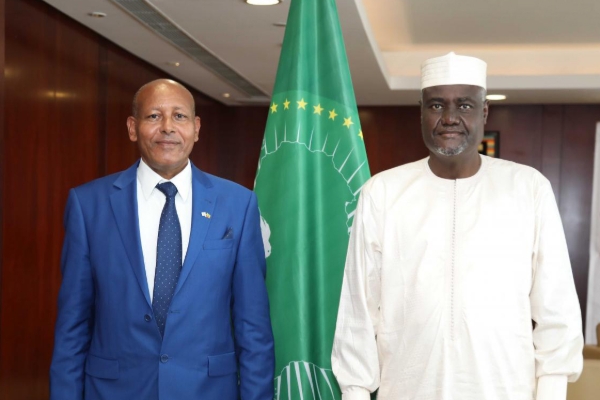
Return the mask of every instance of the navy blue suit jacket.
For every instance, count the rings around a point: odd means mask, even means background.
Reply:
[[[252,399],[269,400],[273,399],[273,375],[274,365],[273,342],[265,280],[265,262],[256,197],[254,193],[234,183],[207,174],[192,166],[193,213],[189,245],[168,315],[163,340],[154,320],[143,259],[138,225],[136,164],[125,171],[96,180],[70,191],[65,214],[65,235],[61,266],[63,278],[59,299],[50,385],[52,400],[98,399],[117,400]]]

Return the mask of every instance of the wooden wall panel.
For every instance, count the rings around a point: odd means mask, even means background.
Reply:
[[[600,120],[600,106],[573,105],[564,107],[564,112],[562,136],[561,170],[559,204],[562,219],[567,239],[574,276],[584,318],[586,314],[587,287],[589,271],[589,254],[592,188],[595,134],[596,123]]]
[[[4,140],[5,126],[4,117],[5,109],[4,105],[5,83],[5,76],[10,74],[10,71],[6,69],[5,64],[5,17],[1,17],[5,15],[5,0],[0,0],[0,70],[4,71],[4,73],[0,74],[0,255],[3,254],[4,241],[3,240],[3,222],[4,208],[3,204],[4,198],[3,194],[4,172],[4,164],[1,160],[5,160],[5,151]],[[2,283],[3,257],[0,256],[0,323],[3,314],[1,305],[2,303]],[[2,350],[0,346],[0,359],[2,359]],[[1,341],[2,333],[0,329],[0,339]]]
[[[1,296],[2,312],[1,316],[0,367],[2,394],[8,399],[44,398],[48,396],[47,376],[52,347],[54,322],[56,314],[56,300],[60,279],[58,268],[62,237],[62,216],[68,189],[96,176],[96,145],[98,46],[92,33],[75,29],[62,17],[49,18],[49,13],[29,2],[6,1],[6,14],[12,16],[6,20],[7,39],[6,66],[10,73],[6,80],[5,126],[4,141],[7,150],[4,156],[3,202],[6,211],[3,220],[3,262]]]
[[[234,141],[236,138],[230,138],[227,134],[233,112],[230,108],[207,104],[200,104],[196,103],[196,114],[200,117],[201,125],[198,142],[195,145],[190,157],[195,166],[209,173],[221,176],[220,166],[223,160],[223,154],[219,154],[219,148],[225,147],[220,143]]]
[[[372,175],[399,165],[419,160],[427,156],[428,152],[422,142],[420,123],[420,110],[418,106],[408,106],[404,107],[359,107],[359,115],[369,162],[370,169]]]
[[[552,185],[557,200],[559,200],[560,190],[561,159],[562,136],[564,113],[564,107],[560,105],[549,105],[544,107],[542,117],[542,125],[543,139],[540,147],[542,152],[541,165],[541,172],[548,178]]]
[[[127,117],[131,115],[132,99],[137,90],[144,84],[152,80],[162,77],[158,72],[143,67],[141,61],[121,49],[111,45],[107,50],[106,59],[106,114],[105,118],[106,122],[106,168],[103,175],[114,173],[129,167],[139,156],[136,144],[129,140],[126,125]]]
[[[491,104],[486,129],[487,130],[500,132],[500,154],[501,158],[531,166],[539,170],[541,169],[541,150],[542,106],[507,106]]]
[[[260,151],[263,141],[266,122],[268,117],[269,109],[260,107],[239,107],[235,109],[236,113],[232,121],[236,123],[230,130],[229,135],[240,137],[236,142],[237,146],[235,151],[239,155],[229,156],[235,161],[244,167],[243,169],[235,168],[229,179],[239,182],[245,181],[251,183],[247,186],[253,190]]]
[[[197,105],[197,113],[201,119],[200,137],[190,157],[193,163],[204,171],[236,182],[248,188],[252,189],[254,185],[254,180],[268,112],[268,107],[219,107],[212,105]]]
[[[265,107],[237,107],[229,109],[231,116],[227,119],[229,123],[222,131],[216,133],[218,141],[218,149],[217,153],[220,157],[217,174],[233,181],[242,182],[248,188],[253,188],[257,165],[264,134],[264,130],[268,115],[269,109]]]

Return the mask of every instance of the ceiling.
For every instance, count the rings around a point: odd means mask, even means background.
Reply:
[[[600,103],[600,0],[406,0],[336,0],[358,105],[412,105],[418,102],[420,65],[425,59],[450,52],[479,57],[488,62],[488,93],[500,93],[508,96],[504,103],[519,104],[554,103]],[[277,25],[286,22],[290,0],[274,6],[251,6],[240,0],[43,0],[51,5],[125,49],[220,102],[231,105],[267,104],[272,91],[285,28]],[[148,8],[184,36],[202,47],[224,73],[220,75],[188,52],[183,51],[127,11],[128,7]],[[104,12],[106,18],[92,18],[90,12]],[[252,93],[240,86],[239,81],[254,89]]]

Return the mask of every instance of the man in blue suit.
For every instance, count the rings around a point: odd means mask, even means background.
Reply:
[[[265,258],[255,194],[241,186],[205,173],[193,166],[188,157],[199,135],[200,118],[196,116],[193,96],[182,85],[170,80],[157,80],[144,85],[134,96],[133,115],[127,119],[129,138],[140,146],[141,160],[127,170],[91,182],[70,191],[65,214],[65,235],[61,266],[63,279],[59,295],[54,351],[50,374],[51,400],[99,399],[114,400],[254,399],[269,400],[273,398],[274,353],[265,278]]]

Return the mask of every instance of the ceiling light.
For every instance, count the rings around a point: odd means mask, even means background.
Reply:
[[[506,95],[498,94],[490,94],[486,96],[486,99],[489,100],[495,101],[504,100],[507,98]]]
[[[230,97],[230,93],[224,93],[221,95],[225,98],[229,98]]]
[[[254,5],[275,5],[281,2],[281,0],[246,0],[247,4]]]
[[[91,12],[90,11],[89,16],[96,18],[103,18],[107,16],[107,14],[102,12]]]
[[[178,67],[180,66],[180,63],[175,61],[171,61],[166,63],[171,66]]]
[[[286,23],[284,22],[276,22],[278,23],[273,23],[274,26],[279,27],[286,27]]]

